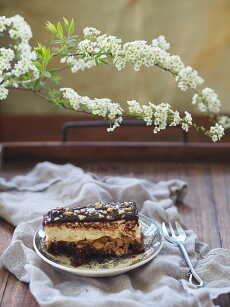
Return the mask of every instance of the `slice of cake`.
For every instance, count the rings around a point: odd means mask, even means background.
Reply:
[[[91,204],[86,207],[69,209],[71,208],[58,207],[50,211],[44,216],[43,225],[46,236],[46,244],[48,251],[55,254],[71,256],[73,265],[80,265],[86,263],[93,259],[101,260],[109,256],[120,256],[136,254],[144,251],[143,240],[138,221],[138,211],[135,202],[122,202],[106,203],[98,202],[92,205]]]

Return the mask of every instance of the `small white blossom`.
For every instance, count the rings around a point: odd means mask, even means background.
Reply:
[[[131,114],[140,115],[143,113],[143,109],[140,103],[135,100],[130,100],[132,101],[127,101],[127,103],[129,107],[129,111]]]
[[[127,64],[128,63],[134,64],[134,70],[139,71],[142,65],[147,66],[145,67],[150,67],[156,64],[156,56],[153,51],[154,48],[147,44],[146,41],[136,41],[132,42],[128,42],[123,45],[122,54]],[[164,51],[159,48],[158,49],[159,49],[161,53],[162,51]]]
[[[146,45],[147,47],[146,41],[135,41],[131,42],[128,42],[123,45],[123,49],[122,51],[127,62],[131,63],[135,63],[134,64],[139,61],[141,63],[143,63],[144,55],[145,55],[145,51]]]
[[[71,88],[62,88],[59,90],[63,93],[63,97],[68,100],[70,104],[74,110],[78,110],[80,105],[81,100],[80,99],[81,97]]]
[[[172,116],[172,120],[170,124],[170,126],[177,126],[181,123],[181,119],[180,115],[178,111],[174,111],[170,110],[172,111],[170,112]]]
[[[162,35],[160,36],[156,39],[152,40],[152,46],[155,47],[162,48],[160,49],[166,50],[170,49],[170,43],[166,41],[165,36]]]
[[[179,56],[175,55],[173,55],[169,57],[168,64],[168,68],[172,73],[176,74],[180,72],[184,67],[184,65]]]
[[[154,124],[155,128],[154,129],[154,133],[156,133],[160,131],[161,130],[166,129],[168,121],[168,116],[170,109],[170,105],[168,104],[162,103],[158,105],[155,105],[154,120]]]
[[[0,85],[0,100],[5,100],[7,98],[8,94],[8,89],[3,86],[5,85]]]
[[[9,48],[0,48],[0,74],[2,74],[4,70],[8,70],[11,69],[11,62],[14,58],[15,55],[13,50]]]
[[[215,142],[219,141],[223,136],[224,134],[224,127],[221,125],[217,123],[216,122],[215,126],[210,127],[210,128],[207,134],[211,137],[212,141]]]
[[[73,56],[67,56],[69,57],[65,57],[61,58],[60,62],[62,63],[66,63],[70,65],[72,73],[74,73],[80,70],[90,69],[91,68],[97,65],[94,59],[93,60],[89,59],[80,58],[76,58]]]
[[[185,115],[183,119],[182,120],[182,125],[181,125],[183,130],[185,130],[187,132],[190,126],[192,126],[192,117],[190,113],[186,111],[185,110]]]
[[[4,32],[6,29],[10,24],[9,18],[7,18],[4,16],[0,16],[0,32]]]
[[[218,124],[224,127],[224,129],[229,129],[230,127],[230,117],[228,116],[222,115],[224,116],[220,116],[218,119]]]
[[[122,40],[118,38],[115,36],[103,34],[103,35],[98,36],[96,40],[97,46],[98,48],[104,52],[109,53],[110,53],[114,56],[115,56],[120,52]]]
[[[202,96],[199,94],[194,94],[192,100],[192,104],[197,105],[199,110],[202,112],[207,112],[208,110],[208,109],[207,105],[203,102]]]
[[[202,112],[206,112],[219,113],[221,105],[221,103],[218,97],[218,96],[213,89],[208,88],[204,88],[201,92],[200,94],[195,94],[193,97],[192,103],[197,105],[200,111]]]
[[[143,110],[143,119],[146,123],[147,126],[151,126],[153,123],[153,119],[155,108],[154,104],[150,103],[148,105],[144,105],[142,106]]]
[[[87,27],[83,29],[83,35],[87,37],[95,37],[101,34],[101,31],[100,31],[93,27]]]
[[[190,88],[196,89],[198,85],[202,84],[204,81],[198,74],[196,70],[194,70],[189,66],[187,66],[180,71],[176,78],[177,84],[178,82],[178,87],[183,91],[185,91]]]
[[[116,56],[113,61],[114,64],[117,70],[119,71],[125,68],[126,64],[126,60],[122,57],[120,56]]]
[[[93,52],[94,53],[96,47],[96,43],[91,41],[92,40],[86,39],[81,41],[80,41],[78,45],[78,49],[79,53],[85,54],[90,56]]]
[[[30,46],[28,42],[22,42],[15,48],[19,53],[23,54],[23,57],[25,57],[29,60],[36,60],[37,56],[35,51],[33,51],[31,46]]]
[[[95,60],[90,60],[86,61],[83,59],[76,59],[71,68],[71,71],[74,73],[80,70],[82,70],[82,71],[86,69],[89,69],[96,66],[96,64]]]
[[[129,114],[137,117],[143,119],[146,123],[147,126],[154,126],[154,133],[156,133],[162,130],[167,128],[167,125],[174,126],[176,126],[183,122],[182,121],[182,120],[178,111],[173,111],[170,106],[169,104],[162,103],[157,105],[152,103],[145,104],[141,105],[140,103],[135,100],[130,100],[132,101],[127,101]],[[183,120],[185,124],[188,120],[189,121],[188,116],[188,114],[186,120]]]
[[[36,59],[36,53],[32,49],[29,43],[29,41],[32,37],[31,29],[27,22],[24,19],[24,18],[18,15],[8,18],[4,17],[0,17],[0,32],[7,30],[11,38],[17,40],[17,43],[13,45],[11,49],[0,48],[0,73],[3,74],[3,78],[16,77],[18,78],[28,72],[32,72],[34,79],[37,79],[39,76],[39,71],[32,62],[32,61]],[[15,80],[11,80],[9,86],[17,87],[18,85]]]
[[[21,60],[16,63],[13,70],[12,71],[12,75],[17,76],[15,77],[20,77],[20,76],[25,74],[26,73],[30,70],[32,70],[36,73],[38,73],[38,71],[31,61],[27,61],[29,60],[25,58],[22,58]],[[39,76],[38,74],[37,77]]]
[[[32,37],[32,32],[30,27],[23,17],[19,15],[12,16],[14,17],[9,18],[9,22],[10,22],[12,26],[11,30],[9,30],[9,34],[11,38],[15,39],[19,39],[22,41],[28,42]]]
[[[29,71],[33,72],[34,78],[35,79],[39,78],[39,72],[35,65],[34,65],[32,61],[36,59],[36,54],[32,49],[30,45],[24,42],[23,42],[19,44],[16,49],[20,54],[21,55],[19,60],[16,63],[13,69],[12,70],[12,75],[14,75],[17,77],[19,77]]]
[[[111,102],[111,100],[106,98],[101,98],[103,99],[96,98],[92,99],[86,96],[83,97],[79,95],[76,91],[70,88],[61,88],[60,90],[62,93],[64,98],[68,100],[73,109],[78,110],[82,109],[93,115],[102,117],[106,119],[109,119],[112,123],[110,128],[108,128],[108,132],[113,131],[118,127],[119,127],[122,120],[123,109],[121,108],[120,104]]]
[[[162,68],[166,70],[169,70],[170,64],[170,54],[166,51],[158,47],[157,47],[153,49],[153,53],[155,57],[155,62],[154,66],[156,64]]]

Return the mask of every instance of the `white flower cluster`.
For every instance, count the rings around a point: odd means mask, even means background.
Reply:
[[[5,100],[7,98],[8,94],[8,90],[4,85],[0,85],[0,100]]]
[[[122,40],[116,37],[111,35],[104,34],[99,36],[98,36],[96,40],[97,47],[102,51],[106,53],[110,53],[112,56],[116,56],[119,51],[120,51],[121,47]]]
[[[18,39],[22,42],[28,43],[27,42],[32,38],[32,34],[31,29],[28,23],[26,22],[25,21],[23,17],[19,15],[15,15],[15,16],[8,18],[8,22],[11,24],[7,26],[10,26],[9,34],[12,39]]]
[[[172,73],[173,74],[175,75],[179,73],[184,67],[184,65],[180,57],[176,55],[173,55],[169,57],[168,64],[169,69]]]
[[[31,72],[33,73],[33,78],[35,79],[39,78],[39,72],[35,65],[34,65],[32,61],[36,59],[36,53],[33,51],[32,50],[31,46],[27,43],[20,43],[16,48],[16,49],[19,53],[21,55],[11,72],[13,76],[19,77],[30,71]]]
[[[80,107],[81,100],[80,99],[81,97],[71,88],[61,88],[60,90],[62,93],[64,98],[67,99],[70,105],[74,110],[78,111]]]
[[[2,32],[6,31],[7,27],[10,25],[10,21],[9,18],[4,17],[6,16],[0,16],[0,32]]]
[[[77,58],[73,56],[67,56],[69,57],[64,57],[61,59],[61,63],[66,63],[70,65],[72,73],[74,73],[80,70],[90,69],[91,68],[97,65],[94,59],[90,59],[90,60],[83,58]]]
[[[196,93],[193,97],[192,104],[197,105],[200,112],[219,113],[220,111],[221,103],[216,93],[211,88],[205,88],[200,91],[196,90],[204,81],[192,67],[184,65],[179,56],[168,53],[170,46],[163,35],[153,40],[150,44],[145,41],[137,41],[122,43],[121,39],[111,35],[103,34],[95,28],[91,27],[86,27],[83,31],[83,40],[78,42],[75,50],[71,49],[71,53],[61,58],[61,63],[66,63],[70,66],[72,73],[93,67],[97,64],[111,58],[117,70],[122,70],[129,64],[133,65],[134,70],[138,71],[143,67],[150,67],[157,66],[166,71],[170,72],[176,79],[177,85],[181,91],[185,91],[189,89],[194,89]],[[33,63],[36,58],[36,53],[30,46],[29,41],[32,37],[32,32],[30,27],[21,16],[18,15],[8,18],[4,16],[0,17],[0,34],[8,34],[16,43],[9,48],[0,47],[0,100],[6,99],[8,95],[8,87],[17,87],[26,82],[30,82],[39,78],[39,71]],[[152,103],[145,104],[141,104],[135,100],[127,102],[130,115],[135,116],[145,121],[147,126],[154,126],[154,134],[170,126],[176,126],[180,125],[186,132],[192,125],[192,118],[190,113],[186,112],[182,118],[178,111],[173,111],[169,104],[163,103],[157,105]],[[111,126],[106,130],[111,131],[117,128],[121,124],[124,111],[118,103],[114,103],[109,99],[105,98],[101,99],[96,98],[92,99],[86,96],[82,97],[77,92],[70,88],[60,88],[64,102],[73,109],[79,111],[84,111],[96,116],[100,116],[111,121]],[[211,127],[206,134],[210,136],[214,142],[220,139],[224,134],[224,126],[230,127],[230,119],[222,116],[215,125]]]
[[[148,45],[146,41],[135,41],[133,42],[128,42],[124,44],[121,53],[125,59],[125,63],[130,63],[134,65],[134,69],[135,71],[139,71],[142,65],[149,66],[147,67],[153,66],[155,62],[153,54],[151,52],[151,46]]]
[[[223,125],[224,129],[230,129],[230,117],[223,115],[221,116],[219,116],[218,118],[218,122],[222,127]]]
[[[202,84],[205,81],[198,75],[197,71],[192,69],[192,67],[188,66],[186,67],[181,69],[177,76],[176,75],[176,80],[178,84],[178,87],[183,91],[185,91],[189,89],[190,88],[196,89],[198,85]]]
[[[210,136],[213,142],[217,142],[218,141],[223,137],[224,133],[224,127],[221,125],[217,123],[214,126],[210,127],[209,131],[207,132],[208,136]]]
[[[13,50],[9,48],[0,48],[0,75],[2,75],[4,71],[9,71],[7,70],[11,69],[11,61],[13,61],[15,54]]]
[[[124,111],[123,110],[120,105],[121,104],[111,102],[111,100],[106,98],[100,99],[96,98],[92,99],[86,96],[80,96],[77,92],[70,88],[61,88],[60,91],[62,92],[63,98],[67,99],[71,107],[75,110],[85,111],[92,114],[93,115],[97,116],[102,117],[111,121],[111,126],[107,129],[108,133],[113,131],[118,127],[119,127],[122,121],[122,115]]]
[[[72,72],[76,72],[80,70],[88,69],[94,67],[96,64],[95,60],[95,56],[101,51],[101,55],[97,58],[100,59],[107,58],[107,52],[114,57],[120,49],[121,45],[121,39],[119,39],[114,36],[104,34],[100,35],[101,32],[94,28],[88,27],[83,30],[83,32],[85,39],[78,43],[76,53],[78,53],[78,56],[67,56],[61,59],[61,63],[66,63],[70,64]]]
[[[83,30],[84,40],[78,43],[77,50],[81,57],[71,58],[65,60],[71,64],[71,70],[74,72],[95,66],[94,56],[100,53],[100,57],[111,57],[115,66],[119,71],[125,68],[127,64],[133,64],[134,70],[139,71],[142,66],[149,67],[158,66],[164,70],[171,72],[175,76],[178,87],[183,91],[185,91],[191,88],[195,89],[204,82],[204,81],[192,67],[184,65],[180,57],[176,55],[172,55],[167,51],[170,47],[170,43],[167,42],[164,36],[153,39],[151,44],[149,44],[145,41],[138,41],[128,42],[123,44],[121,39],[111,35],[103,34],[95,28],[88,27]],[[197,104],[200,110],[204,110],[204,104],[206,106],[207,111],[215,113],[219,112],[220,104],[218,97],[212,89],[204,89],[201,93],[193,96],[193,104]],[[201,103],[198,100],[206,101]],[[85,58],[81,58],[83,54]]]
[[[182,120],[182,129],[186,131],[187,132],[190,126],[191,128],[192,124],[192,117],[190,113],[186,111],[185,110],[185,115],[183,119]]]
[[[79,54],[86,55],[84,56],[90,57],[95,53],[96,43],[88,39],[86,39],[81,41],[80,41],[78,45],[78,50]]]
[[[167,128],[167,126],[177,126],[181,124],[182,129],[188,132],[189,127],[192,126],[192,119],[191,115],[187,112],[185,112],[185,117],[181,118],[178,111],[173,111],[169,104],[162,103],[157,105],[152,103],[148,103],[147,105],[143,105],[135,100],[127,101],[129,108],[129,114],[137,117],[144,120],[147,126],[154,126],[154,133],[158,133],[158,132]]]
[[[163,69],[169,71],[176,76],[176,80],[179,88],[183,91],[185,91],[190,88],[194,89],[204,81],[198,74],[196,70],[194,70],[189,66],[185,67],[179,56],[175,55],[171,55],[166,51],[170,48],[170,44],[166,40],[164,36],[160,36],[156,39],[152,40],[152,44],[149,44],[145,41],[135,41],[122,44],[122,40],[114,36],[104,34],[100,36],[100,31],[94,28],[85,28],[83,32],[86,39],[80,42],[77,47],[79,52],[86,55],[88,57],[93,56],[98,52],[104,53],[105,56],[111,56],[113,59],[113,63],[118,70],[124,69],[127,63],[133,64],[136,71],[139,71],[142,66],[150,67],[156,65],[160,66]]]
[[[93,27],[87,27],[83,29],[83,35],[86,37],[95,37],[99,35],[100,35],[101,31],[100,31]]]
[[[170,43],[166,41],[165,36],[162,35],[160,36],[156,39],[152,40],[152,46],[155,47],[162,48],[160,49],[166,50],[170,49]]]
[[[85,59],[73,58],[68,59],[67,62],[71,63],[71,70],[75,72],[81,69],[90,68],[95,65],[94,57],[99,52],[101,57],[112,57],[114,65],[119,71],[125,68],[127,64],[131,64],[134,66],[134,70],[139,71],[142,66],[151,67],[156,65],[165,70],[170,72],[175,75],[178,86],[183,92],[189,89],[189,88],[196,89],[198,85],[202,84],[204,80],[199,76],[196,70],[194,70],[189,66],[185,67],[179,56],[175,55],[171,55],[166,51],[170,48],[170,44],[166,40],[164,36],[160,36],[152,41],[152,44],[149,44],[145,41],[135,41],[122,44],[122,40],[113,35],[101,34],[101,32],[94,28],[88,27],[83,30],[83,32],[85,39],[78,43],[77,50],[81,56],[84,55]],[[206,98],[210,100],[212,98],[208,97]],[[212,113],[213,108],[211,108]]]
[[[219,113],[220,111],[221,103],[218,97],[218,96],[213,89],[208,88],[204,88],[199,94],[195,94],[193,97],[192,103],[195,104],[197,104],[198,107],[201,112],[206,112]]]
[[[32,37],[31,27],[25,22],[24,18],[16,14],[15,16],[8,18],[4,16],[0,17],[0,32],[4,34],[4,32],[8,32],[9,36],[17,42],[10,48],[0,48],[0,78],[1,82],[0,95],[0,100],[7,99],[8,91],[7,87],[10,86],[17,87],[21,80],[17,79],[26,73],[31,72],[36,80],[39,76],[38,70],[32,62],[36,57],[35,53],[30,46],[29,41]]]

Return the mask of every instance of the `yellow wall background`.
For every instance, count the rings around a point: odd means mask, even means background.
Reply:
[[[34,34],[33,43],[41,42],[46,43],[50,37],[44,27],[46,20],[59,21],[63,16],[75,19],[79,32],[86,26],[93,26],[104,32],[121,37],[124,41],[137,40],[151,40],[161,34],[165,35],[172,45],[171,52],[180,55],[185,63],[190,65],[197,69],[202,77],[206,80],[205,86],[214,88],[218,93],[224,105],[224,112],[230,112],[230,106],[229,102],[230,90],[229,84],[230,74],[230,1],[226,0],[130,0],[39,0],[0,0],[0,14],[8,16],[20,14],[30,23]],[[75,88],[80,94],[98,98],[107,97],[121,103],[129,99],[136,99],[144,103],[151,101],[157,103],[165,101],[170,103],[180,110],[188,109],[192,111],[191,100],[191,93],[181,93],[170,75],[156,69],[144,69],[140,72],[134,72],[131,68],[118,73],[112,66],[104,66],[73,74],[67,71],[63,76],[62,86]],[[65,111],[59,110],[30,94],[13,91],[7,101],[1,103],[0,109],[1,113],[18,113],[16,114],[55,112],[61,114]]]

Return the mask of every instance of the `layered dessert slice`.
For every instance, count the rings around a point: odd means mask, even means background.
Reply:
[[[94,259],[101,260],[106,257],[113,256],[118,257],[140,253],[144,251],[143,240],[138,219],[138,211],[135,202],[122,202],[106,203],[99,202],[80,208],[71,208],[58,207],[48,212],[43,219],[43,225],[46,236],[45,242],[49,252],[60,255],[64,255],[71,256],[72,264],[79,265],[86,263]]]

